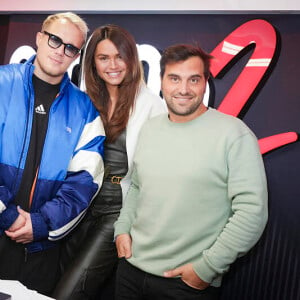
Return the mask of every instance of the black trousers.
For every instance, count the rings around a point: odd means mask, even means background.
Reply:
[[[220,299],[220,288],[210,287],[204,290],[197,290],[187,285],[179,278],[166,278],[153,275],[145,272],[133,266],[123,258],[119,260],[116,278],[116,289],[115,300],[165,300],[169,299],[178,300],[216,300]]]
[[[59,282],[52,296],[58,300],[83,300],[102,299],[100,296],[106,285],[111,284],[111,278],[116,267],[118,259],[115,244],[113,240],[114,230],[113,224],[118,217],[119,213],[115,213],[99,216],[92,216],[92,214],[87,215],[78,226],[67,238],[62,247],[62,252],[61,261],[64,270]]]
[[[7,280],[17,280],[19,281],[28,288],[36,291],[42,294],[50,296],[57,282],[59,273],[59,245],[46,250],[33,253],[27,253],[23,244],[19,244],[13,241],[5,235],[0,236],[0,279]]]

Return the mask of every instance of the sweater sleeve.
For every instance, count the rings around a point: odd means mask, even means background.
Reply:
[[[114,237],[115,235],[115,237],[120,234],[126,233],[130,234],[130,230],[135,218],[136,214],[136,210],[139,192],[139,185],[137,177],[137,173],[136,168],[134,163],[133,167],[133,171],[131,179],[131,183],[126,199],[122,208],[118,219],[115,223],[114,225],[115,229]]]
[[[204,250],[200,260],[193,265],[195,271],[200,278],[207,282],[211,282],[215,277],[228,271],[230,265],[240,256],[246,253],[259,239],[265,227],[267,220],[267,189],[265,171],[257,140],[251,132],[241,136],[233,142],[229,149],[227,157],[228,177],[228,197],[232,204],[232,215],[212,246],[208,249]]]
[[[147,138],[146,135],[146,123],[140,133],[136,148],[135,157],[133,161],[132,173],[131,178],[131,182],[125,201],[123,201],[123,206],[120,212],[119,219],[115,222],[114,227],[115,228],[114,237],[120,234],[126,233],[130,234],[131,227],[136,217],[137,204],[139,199],[140,189],[140,183],[138,179],[138,174],[136,160],[139,154],[140,150],[143,144],[143,139]]]

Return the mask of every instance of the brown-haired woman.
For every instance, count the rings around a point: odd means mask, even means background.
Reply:
[[[91,205],[87,214],[74,231],[67,238],[63,248],[61,261],[63,270],[63,275],[56,289],[54,296],[57,299],[98,299],[104,286],[113,274],[117,261],[117,252],[113,241],[114,223],[118,216],[131,181],[132,161],[139,131],[146,120],[154,116],[167,111],[164,101],[158,96],[152,94],[143,81],[143,74],[137,51],[136,43],[131,34],[124,29],[116,25],[106,25],[96,29],[89,40],[85,53],[83,71],[83,77],[87,92],[99,111],[105,128],[107,138],[105,144],[104,157],[105,173],[101,189]]]

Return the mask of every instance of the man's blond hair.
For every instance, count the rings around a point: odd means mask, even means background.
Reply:
[[[67,20],[76,26],[82,33],[85,42],[87,38],[88,29],[89,30],[87,25],[86,23],[81,17],[74,13],[70,12],[62,12],[64,13],[59,13],[51,15],[48,16],[44,21],[42,25],[42,31],[47,30],[47,29],[51,23],[52,24],[54,21],[62,19],[66,19]]]

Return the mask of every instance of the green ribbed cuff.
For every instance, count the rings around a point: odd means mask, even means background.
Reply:
[[[194,270],[199,277],[206,282],[211,283],[214,279],[218,275],[214,269],[207,263],[203,257],[197,262],[193,263],[193,266]]]

